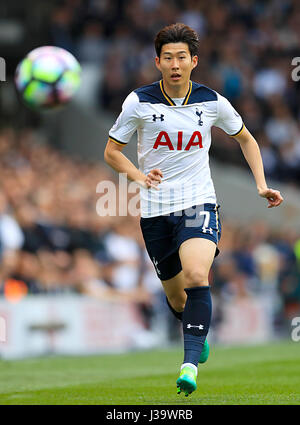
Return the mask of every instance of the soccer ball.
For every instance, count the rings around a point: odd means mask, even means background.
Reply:
[[[55,107],[65,104],[70,101],[80,85],[81,68],[78,62],[72,54],[62,48],[51,46],[44,46],[33,50],[21,61],[17,67],[15,75],[15,82],[17,90],[25,104],[30,107],[46,109]]]

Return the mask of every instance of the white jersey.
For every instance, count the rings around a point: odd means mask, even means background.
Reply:
[[[241,132],[244,126],[241,118],[226,98],[209,88],[194,82],[190,82],[189,91],[179,106],[176,98],[176,103],[165,93],[162,80],[140,88],[130,93],[123,103],[122,111],[109,133],[109,138],[114,142],[124,145],[128,143],[135,131],[137,131],[138,145],[138,157],[139,169],[146,175],[153,169],[157,168],[161,169],[163,176],[162,183],[158,185],[159,190],[141,188],[140,192],[141,200],[141,216],[146,218],[158,216],[181,210],[198,204],[209,203],[216,203],[216,196],[209,166],[209,151],[211,143],[211,127],[216,126],[222,129],[231,136],[235,136]]]

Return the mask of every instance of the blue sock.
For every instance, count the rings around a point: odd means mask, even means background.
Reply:
[[[209,329],[211,318],[212,306],[210,290],[210,286],[197,286],[199,287],[188,288],[184,289],[187,295],[187,299],[183,313],[183,320],[184,352],[184,363],[193,363],[197,368],[200,355]]]

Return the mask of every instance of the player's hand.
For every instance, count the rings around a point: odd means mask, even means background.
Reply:
[[[266,198],[268,202],[268,208],[276,207],[280,205],[283,201],[283,198],[278,190],[274,190],[269,188],[263,190],[259,190],[259,195],[262,197]]]
[[[158,186],[161,182],[163,177],[162,171],[159,169],[154,169],[150,171],[147,176],[146,179],[145,183],[147,188],[154,188],[157,190],[159,190]]]

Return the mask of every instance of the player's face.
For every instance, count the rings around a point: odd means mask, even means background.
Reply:
[[[178,43],[170,43],[162,45],[161,55],[155,59],[157,68],[159,69],[162,75],[165,85],[171,89],[178,91],[178,90],[187,88],[192,70],[197,66],[198,61],[198,57],[196,56],[191,57],[190,51],[187,43],[180,42]]]

